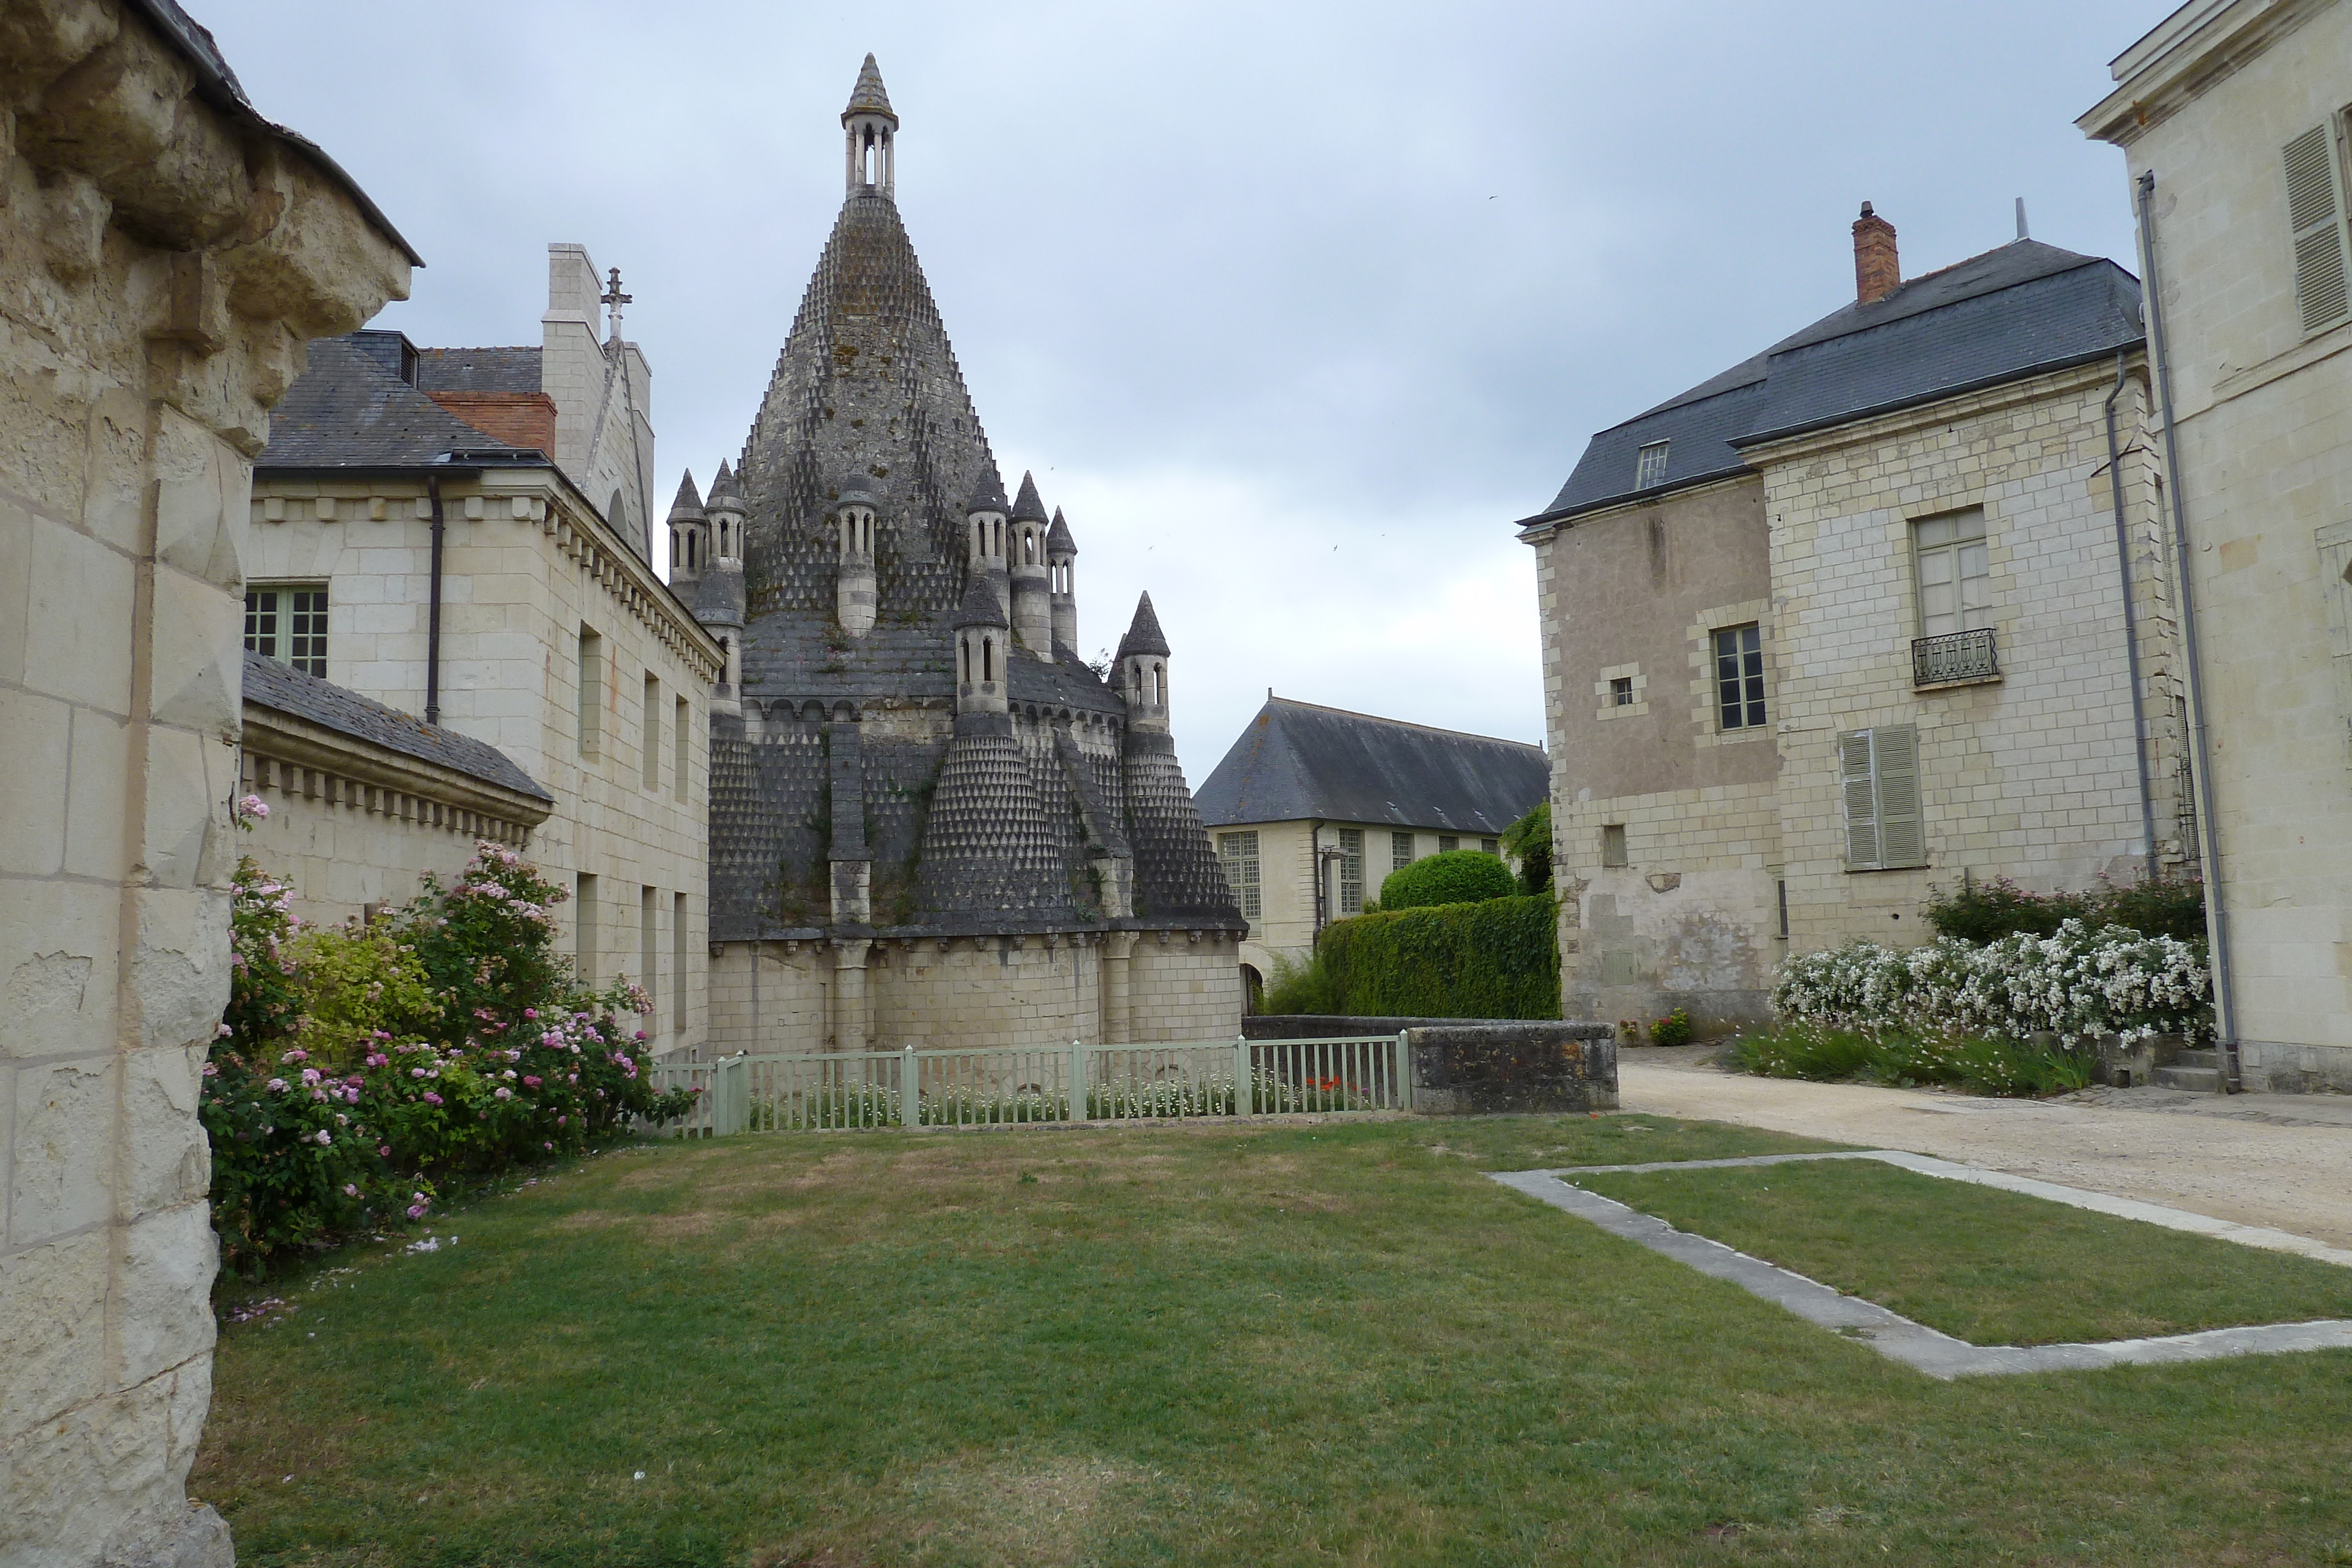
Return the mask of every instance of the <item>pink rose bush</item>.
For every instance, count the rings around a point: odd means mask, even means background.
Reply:
[[[684,1114],[688,1094],[655,1095],[629,1049],[645,993],[625,983],[598,993],[583,988],[556,948],[553,907],[568,896],[504,846],[483,841],[464,873],[446,888],[428,877],[418,899],[375,926],[306,930],[290,911],[291,889],[246,858],[234,881],[232,998],[204,1072],[200,1106],[213,1148],[213,1212],[226,1267],[258,1279],[278,1257],[374,1227],[429,1216],[439,1186],[581,1150],[625,1134],[635,1118],[658,1123]]]

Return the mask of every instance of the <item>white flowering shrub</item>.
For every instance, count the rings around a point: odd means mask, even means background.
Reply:
[[[2200,946],[2112,925],[2095,929],[2070,918],[2051,936],[2015,935],[1980,946],[1948,938],[1906,951],[1861,940],[1832,951],[1791,956],[1778,970],[1772,998],[1782,1019],[1865,1029],[1900,1029],[1931,1036],[1987,1035],[2018,1039],[2046,1030],[2071,1048],[2105,1033],[2133,1040],[2158,1034],[2180,1034],[2199,1043],[2214,1033],[2210,977]]]

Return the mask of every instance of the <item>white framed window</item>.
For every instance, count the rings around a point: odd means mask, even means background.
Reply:
[[[1768,721],[1759,622],[1749,622],[1744,625],[1717,629],[1712,634],[1718,728],[1726,731],[1759,728]]]
[[[328,674],[329,591],[323,583],[255,586],[245,592],[245,648],[322,680]]]
[[[1912,534],[1920,636],[1928,637],[1983,629],[1990,624],[1989,558],[1984,512],[1979,507],[1940,517],[1922,518],[1912,523]]]
[[[1916,729],[1911,726],[1883,726],[1838,734],[1836,743],[1847,838],[1846,869],[1851,872],[1916,867],[1927,863],[1922,813]]]
[[[1408,831],[1391,832],[1391,871],[1402,869],[1413,862],[1415,835]]]
[[[1339,849],[1338,904],[1341,915],[1360,915],[1363,909],[1364,836],[1361,829],[1338,829]]]
[[[2303,334],[2309,335],[2334,326],[2352,314],[2352,290],[2347,290],[2347,217],[2342,166],[2334,124],[2315,126],[2287,142],[2282,150],[2290,241],[2293,250],[2297,305]]]
[[[1244,916],[1255,923],[1261,916],[1261,867],[1258,833],[1255,831],[1220,832],[1218,843],[1222,863]]]
[[[1634,484],[1636,489],[1647,488],[1664,481],[1671,442],[1664,440],[1642,444],[1638,449]]]

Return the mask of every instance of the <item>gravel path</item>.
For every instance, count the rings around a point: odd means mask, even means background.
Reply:
[[[1915,1151],[1987,1168],[2176,1207],[2224,1220],[2272,1227],[2352,1249],[2352,1098],[2334,1096],[2197,1096],[2157,1091],[2098,1091],[2046,1102],[1992,1099],[1933,1092],[1765,1079],[1723,1072],[1708,1064],[1711,1047],[1634,1050],[1621,1058],[1621,1100],[1624,1111],[1727,1122],[1859,1145]]]

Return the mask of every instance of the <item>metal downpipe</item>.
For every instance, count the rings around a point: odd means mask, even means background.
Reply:
[[[2120,473],[2120,454],[2115,404],[2127,384],[2126,350],[2117,350],[2116,381],[2103,405],[2133,718],[2136,758],[2140,800],[2146,880],[2151,883],[2160,880],[2148,751],[2149,739],[2137,640],[2137,617],[2132,596],[2131,558]]]
[[[2221,1087],[2225,1092],[2240,1080],[2228,911],[2222,881],[2218,823],[2214,812],[2200,640],[2194,601],[2191,547],[2186,521],[2168,355],[2164,334],[2152,201],[2156,180],[2151,170],[2138,177],[2136,203],[2146,277],[2144,294],[2154,360],[2174,540],[2189,693],[2192,767],[2210,943]]]

